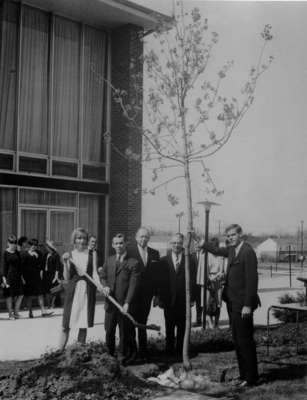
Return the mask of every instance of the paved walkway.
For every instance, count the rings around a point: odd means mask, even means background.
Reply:
[[[25,311],[21,312],[22,318],[18,320],[12,321],[8,320],[8,315],[4,312],[0,314],[0,360],[24,360],[36,358],[48,350],[52,350],[57,348],[61,331],[62,313],[62,309],[56,309],[52,317],[44,318],[40,317],[40,311],[34,310],[34,319],[28,319]],[[289,280],[287,275],[271,277],[269,271],[260,274],[259,285],[259,293],[262,305],[255,313],[255,323],[263,325],[266,324],[266,316],[268,307],[272,304],[278,303],[278,298],[285,293],[294,293],[303,289],[303,284],[293,277],[292,281],[293,283],[292,288],[289,288]],[[104,329],[104,309],[102,303],[96,305],[95,326],[88,331],[88,340],[104,340],[105,336]],[[151,312],[149,319],[149,323],[153,323],[162,326],[162,334],[164,334],[164,321],[162,309],[154,308]],[[227,315],[225,306],[223,306],[221,316],[221,321],[226,324],[227,322]],[[70,344],[76,339],[76,332],[71,331]],[[193,309],[193,320],[195,320],[195,310]],[[157,332],[150,331],[152,335],[157,335]],[[278,322],[271,318],[271,323]]]

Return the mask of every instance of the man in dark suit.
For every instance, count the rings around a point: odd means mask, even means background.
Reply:
[[[128,255],[126,248],[126,243],[124,235],[119,233],[112,238],[112,246],[116,254],[108,258],[104,264],[101,271],[101,280],[104,288],[103,292],[105,296],[111,295],[123,308],[123,312],[128,312],[137,288],[139,277],[139,266],[137,260]],[[134,358],[134,342],[132,322],[126,317],[106,298],[105,305],[105,318],[106,344],[110,355],[114,355],[115,349],[115,340],[116,326],[119,325],[119,334],[120,338],[119,349],[119,357],[120,361],[126,364]]]
[[[147,228],[142,227],[138,229],[135,237],[136,241],[135,245],[131,248],[128,249],[128,254],[139,262],[140,270],[140,277],[138,287],[131,308],[131,313],[137,321],[143,324],[146,324],[150,310],[153,297],[157,295],[159,272],[159,264],[160,256],[158,251],[148,246],[148,243],[150,239],[150,234]],[[140,358],[148,359],[147,346],[147,334],[145,329],[138,329],[138,336],[139,354]]]
[[[202,325],[202,314],[203,310],[202,303],[201,295],[202,295],[201,285],[196,282],[195,292],[195,296],[196,316],[196,320],[192,325],[193,327],[197,327]],[[195,244],[195,252],[191,253],[194,260],[196,267],[196,276],[199,266],[200,268],[199,263],[200,255],[203,251],[200,245],[200,240],[198,240]]]
[[[256,255],[252,247],[242,239],[242,229],[238,224],[233,224],[226,228],[226,234],[228,242],[228,248],[217,248],[208,243],[203,244],[204,249],[214,254],[228,257],[228,263],[226,275],[226,281],[223,293],[223,300],[226,301],[230,315],[230,320],[234,344],[239,367],[240,376],[238,382],[240,386],[252,385],[256,384],[258,377],[258,373],[256,347],[253,335],[253,313],[260,303],[257,291],[258,284],[257,261]]]
[[[177,356],[182,353],[185,328],[186,307],[185,282],[185,258],[183,246],[184,236],[180,233],[176,233],[171,240],[171,252],[166,256],[161,258],[161,278],[163,285],[160,289],[159,297],[164,309],[166,336],[166,352],[169,354],[176,352]],[[196,277],[196,268],[195,259],[190,256],[190,282],[191,306],[195,299]],[[177,333],[175,339],[175,328],[177,328]]]

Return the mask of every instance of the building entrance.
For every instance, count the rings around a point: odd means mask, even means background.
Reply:
[[[34,207],[25,206],[20,206],[18,216],[18,236],[25,235],[30,239],[33,238],[37,238],[39,242],[44,242],[49,239],[53,241],[59,252],[61,254],[71,248],[70,239],[71,233],[76,226],[77,220],[77,214],[75,209],[67,208]]]

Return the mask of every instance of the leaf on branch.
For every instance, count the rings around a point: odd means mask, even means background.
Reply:
[[[225,72],[221,70],[221,71],[218,72],[218,75],[220,78],[221,79],[225,78],[226,76]]]
[[[172,194],[168,194],[168,200],[172,206],[174,206],[178,204],[179,204],[179,200],[176,196]]]
[[[209,137],[211,141],[216,141],[216,135],[214,131],[210,131],[209,133]]]
[[[201,19],[200,10],[198,8],[194,8],[191,12],[191,16],[192,16],[193,23],[195,23]]]
[[[273,36],[271,32],[272,28],[272,26],[268,24],[267,23],[264,27],[263,31],[261,32],[261,36],[265,41],[269,41],[273,39]]]
[[[155,167],[152,171],[152,181],[156,181],[158,177],[157,170]]]

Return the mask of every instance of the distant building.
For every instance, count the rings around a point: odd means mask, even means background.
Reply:
[[[262,261],[267,261],[276,260],[279,248],[277,242],[271,238],[268,238],[257,246],[255,250],[256,252],[257,258]]]
[[[115,232],[122,231],[131,235],[141,223],[141,192],[134,189],[141,187],[141,165],[129,163],[118,154],[128,147],[140,154],[142,147],[142,138],[140,134],[128,127],[118,107],[111,104],[111,94],[103,79],[112,80],[113,86],[125,89],[129,97],[133,95],[132,74],[142,72],[140,57],[144,49],[139,34],[152,28],[159,18],[170,18],[127,0],[28,0],[23,2],[4,0],[0,2],[0,22],[1,26],[0,49],[0,225],[1,251],[4,247],[9,233],[37,238],[41,241],[52,238],[61,252],[69,246],[70,234],[74,227],[81,225],[97,236],[101,247],[108,246],[108,238]],[[114,147],[103,139],[110,136]]]

